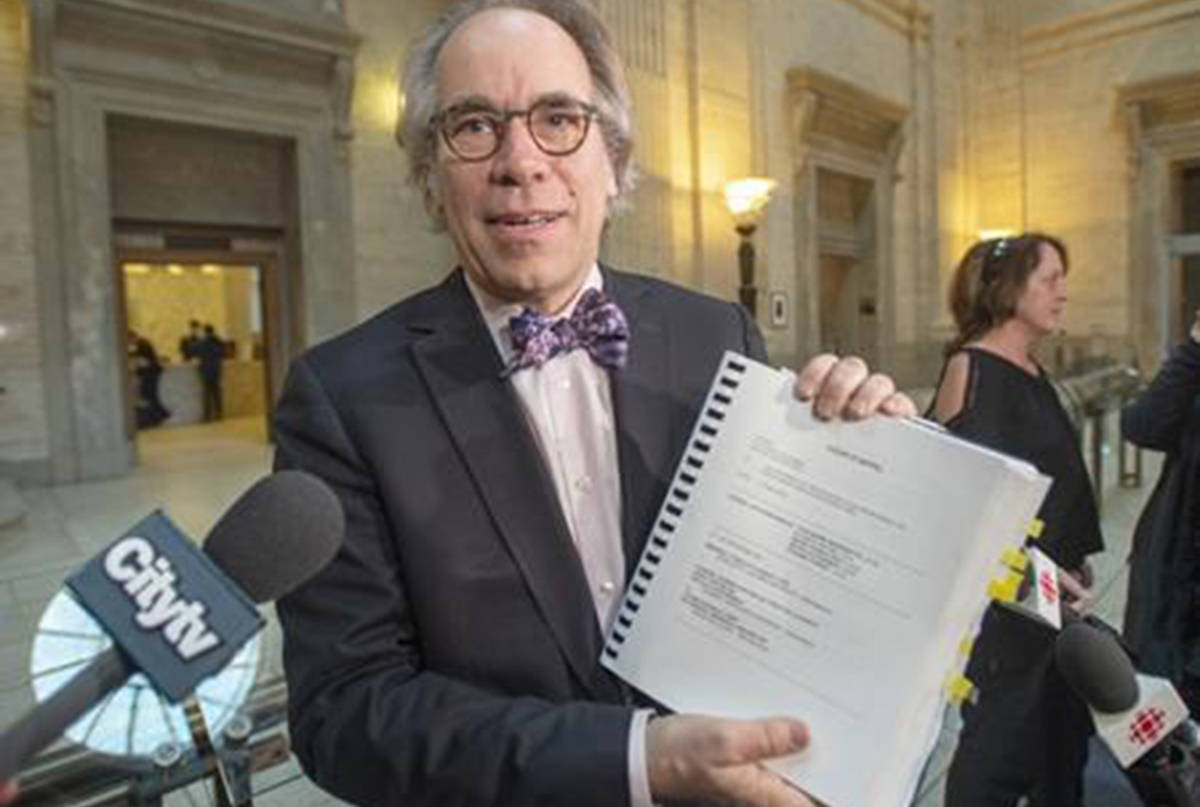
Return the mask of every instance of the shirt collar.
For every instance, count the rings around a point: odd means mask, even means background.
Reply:
[[[482,316],[504,364],[508,364],[515,352],[512,347],[510,333],[510,319],[525,309],[525,304],[512,302],[500,299],[489,293],[476,284],[469,274],[464,269],[463,276],[473,299]],[[557,320],[570,316],[583,293],[589,289],[603,290],[603,277],[598,265],[594,263],[584,282],[570,301],[553,319]]]

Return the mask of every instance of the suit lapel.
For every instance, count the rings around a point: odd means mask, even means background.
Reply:
[[[447,303],[443,311],[416,327],[429,333],[412,347],[417,367],[499,531],[570,666],[585,689],[595,696],[594,676],[602,643],[584,572],[561,511],[556,492],[510,383],[500,378],[502,366],[487,328],[458,272],[445,285]]]
[[[674,415],[670,394],[672,369],[669,357],[669,339],[664,320],[659,313],[651,287],[633,278],[605,271],[605,289],[622,308],[630,324],[629,356],[625,368],[612,374],[612,387],[617,427],[622,499],[622,528],[628,578],[638,561],[650,527],[663,498],[674,464],[672,430]]]

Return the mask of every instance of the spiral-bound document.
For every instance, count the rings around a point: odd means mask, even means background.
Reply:
[[[856,422],[817,422],[809,404],[794,400],[792,375],[728,352],[724,357],[603,650],[603,663],[634,686],[676,711],[743,718],[794,716],[808,723],[812,742],[803,754],[772,762],[773,769],[831,807],[901,807],[908,804],[939,728],[948,677],[962,668],[961,645],[977,624],[1005,548],[1020,545],[1050,483],[1030,465],[967,443],[922,421],[875,417]]]

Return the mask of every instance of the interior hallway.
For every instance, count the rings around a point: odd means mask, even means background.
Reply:
[[[156,507],[161,507],[190,535],[200,540],[224,509],[269,468],[271,454],[260,419],[240,419],[210,425],[151,430],[139,436],[140,465],[128,476],[90,483],[21,490],[29,512],[18,524],[0,529],[0,725],[8,725],[33,702],[28,673],[31,641],[40,613],[68,574]],[[1132,527],[1158,473],[1158,457],[1146,452],[1142,486],[1136,489],[1109,488],[1104,498],[1103,523],[1108,550],[1095,563],[1098,578],[1096,612],[1116,625],[1124,606],[1125,584],[1124,560]],[[255,777],[258,807],[311,807],[340,804],[303,779],[294,761]],[[951,716],[921,790],[920,807],[936,807],[941,804],[940,776],[952,744],[957,722]],[[1121,798],[1121,785],[1108,768],[1092,766],[1088,807],[1116,807],[1132,803]],[[280,669],[278,632],[272,619],[265,634],[259,672],[259,681],[278,675]],[[212,804],[204,791],[196,786],[167,800],[172,807]]]

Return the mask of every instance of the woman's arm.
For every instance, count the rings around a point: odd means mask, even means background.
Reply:
[[[966,395],[970,366],[970,357],[965,351],[954,354],[948,361],[946,369],[936,393],[934,412],[935,419],[940,423],[945,424],[962,412],[966,404]]]

